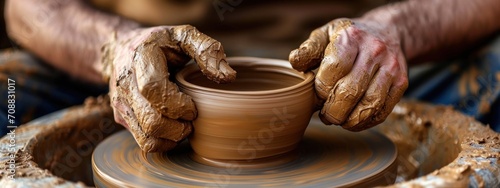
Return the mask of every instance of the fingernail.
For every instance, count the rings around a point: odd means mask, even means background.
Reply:
[[[306,57],[302,51],[307,49],[302,47],[302,48],[297,49],[293,50],[290,54],[289,60],[292,66],[295,70],[300,71],[302,72],[307,70],[307,62],[301,61],[301,57],[305,57],[303,58],[306,59],[308,58],[307,54]]]
[[[219,67],[218,75],[217,75],[219,83],[229,83],[235,80],[236,78],[236,71],[230,67],[226,61],[227,60],[220,60],[225,62],[220,62]]]
[[[331,105],[325,105],[321,111],[321,114],[323,114],[325,119],[330,122],[336,125],[340,125],[344,122],[338,117],[335,116],[340,114],[341,113],[333,114],[329,112],[333,111],[330,109],[330,106],[336,106],[338,105],[334,105],[330,104]],[[334,110],[342,110],[338,108],[337,108]]]
[[[330,92],[332,88],[332,87],[325,85],[323,81],[321,81],[321,79],[317,74],[315,81],[315,89],[316,93],[320,99],[325,100],[327,99],[328,95]]]
[[[197,115],[197,113],[195,111],[191,110],[189,111],[184,113],[180,118],[181,119],[190,121],[195,119]]]
[[[322,122],[326,125],[332,125],[332,123],[327,120],[324,116],[325,115],[319,114],[319,117]]]

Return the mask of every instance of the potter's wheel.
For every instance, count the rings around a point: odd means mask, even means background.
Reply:
[[[167,186],[178,187],[194,186],[207,187],[244,187],[267,186],[274,187],[297,186],[325,187],[340,186],[365,186],[388,185],[393,183],[396,176],[396,149],[393,143],[383,135],[375,131],[367,131],[355,133],[345,131],[340,128],[325,126],[314,116],[309,126],[300,145],[295,152],[295,159],[287,163],[261,168],[242,168],[234,164],[228,164],[224,167],[214,167],[195,162],[192,158],[193,153],[187,141],[176,149],[168,153],[142,153],[129,132],[123,131],[117,133],[106,139],[95,149],[92,159],[92,167],[94,171],[94,181],[96,186],[105,187],[121,187],[125,186],[140,187],[163,187]]]

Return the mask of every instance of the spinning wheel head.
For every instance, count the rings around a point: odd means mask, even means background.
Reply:
[[[263,165],[259,164],[250,168],[249,164],[229,163],[219,163],[219,166],[207,165],[192,157],[193,151],[187,142],[182,143],[179,147],[168,153],[142,153],[131,135],[127,131],[120,132],[108,138],[99,145],[94,152],[92,159],[95,186],[102,187],[131,186],[136,187],[163,187],[167,186],[178,187],[190,186],[195,187],[218,186],[225,185],[243,187],[267,186],[278,187],[300,187],[304,186],[319,187],[368,187],[393,184],[396,176],[396,149],[393,143],[380,133],[373,131],[354,133],[340,129],[323,125],[318,118],[314,116],[296,150],[296,156],[292,155],[290,160],[280,164]]]

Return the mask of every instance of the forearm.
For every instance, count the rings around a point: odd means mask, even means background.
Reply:
[[[106,14],[93,9],[81,1],[69,0],[7,0],[6,5],[6,23],[9,36],[19,44],[47,62],[77,78],[95,83],[103,83],[101,72],[102,67],[101,62],[101,46],[110,40],[115,31],[118,35],[121,33],[137,27],[138,24],[119,17]]]
[[[496,0],[475,0],[471,1],[463,0],[410,0],[404,2],[393,4],[376,9],[366,14],[363,18],[372,19],[377,20],[385,24],[394,25],[398,29],[402,49],[408,61],[428,59],[437,55],[452,55],[441,52],[450,51],[457,51],[465,49],[476,42],[500,30],[500,22],[497,21],[500,16],[500,1]]]

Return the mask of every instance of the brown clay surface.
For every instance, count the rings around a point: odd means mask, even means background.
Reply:
[[[281,187],[291,186],[332,187],[340,186],[361,187],[370,187],[378,185],[388,185],[394,182],[395,176],[389,176],[396,173],[396,148],[386,137],[375,131],[367,131],[359,133],[353,133],[334,127],[324,126],[315,115],[295,153],[295,158],[291,161],[273,166],[268,166],[256,168],[243,168],[237,163],[232,163],[217,167],[197,163],[192,156],[193,152],[187,143],[183,143],[176,149],[168,153],[143,153],[134,141],[133,137],[126,131],[119,132],[102,142],[94,152],[93,157],[94,179],[96,186],[102,186],[113,187],[125,185],[133,187],[199,187],[222,186],[234,186],[253,187],[258,186]]]
[[[1,147],[0,154],[0,169],[2,173],[0,180],[2,187],[86,187],[86,185],[92,185],[92,177],[85,174],[91,174],[90,160],[92,152],[98,144],[105,138],[115,132],[124,129],[121,125],[116,124],[113,120],[113,115],[107,97],[101,98],[96,99],[90,98],[86,100],[84,106],[73,107],[57,113],[51,114],[49,118],[42,118],[27,125],[23,125],[15,131],[15,137],[14,150],[10,149],[10,140],[9,135],[3,137],[0,142]],[[15,166],[14,181],[10,180],[9,176],[11,175],[9,169],[10,164]]]
[[[385,122],[375,128],[393,141],[398,149],[398,174],[388,174],[387,178],[396,177],[398,183],[391,187],[498,187],[500,174],[500,135],[473,119],[457,112],[448,107],[431,105],[413,101],[401,101]],[[94,146],[110,133],[120,129],[120,125],[112,124],[113,115],[107,103],[91,103],[65,110],[57,114],[53,114],[51,118],[43,118],[29,124],[16,129],[15,163],[16,167],[15,180],[9,180],[8,175],[9,157],[9,137],[5,136],[0,139],[0,168],[2,172],[0,176],[0,185],[7,187],[84,187],[93,185],[91,172],[83,169],[91,169],[91,163],[85,149],[89,142]],[[221,185],[229,180],[224,178],[235,168],[228,168],[223,171],[215,171],[211,173],[214,178],[205,183]],[[44,153],[58,153],[62,155],[38,155],[37,152]],[[91,138],[83,135],[84,131],[93,135],[101,135]],[[340,128],[321,126],[329,130],[336,131]],[[304,183],[311,179],[302,179]],[[323,164],[325,169],[329,168]]]
[[[288,152],[294,149],[301,139],[313,112],[315,96],[313,89],[313,83],[314,73],[303,73],[293,70],[288,62],[283,60],[243,57],[234,57],[227,59],[230,64],[238,73],[238,78],[232,83],[223,85],[214,83],[203,76],[194,64],[188,66],[176,75],[179,87],[181,91],[192,97],[198,111],[198,117],[193,121],[194,133],[189,137],[190,143],[196,153],[205,158],[219,160],[253,160],[261,158],[270,157]],[[203,160],[207,162],[213,160]]]
[[[427,105],[413,101],[404,101],[399,103],[392,113],[384,123],[375,128],[387,136],[396,144],[398,151],[398,183],[392,187],[500,187],[500,134],[483,125],[472,118],[455,111],[451,107]]]

